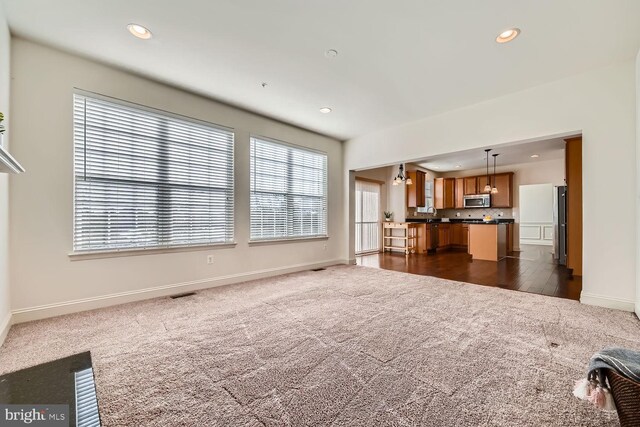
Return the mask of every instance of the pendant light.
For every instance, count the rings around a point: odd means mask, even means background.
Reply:
[[[498,192],[498,190],[496,186],[496,159],[499,154],[493,154],[494,165],[493,166],[493,187],[491,190],[491,194],[497,194]]]
[[[413,181],[409,178],[405,177],[404,172],[404,168],[403,164],[400,164],[399,168],[399,172],[397,176],[394,178],[393,183],[394,186],[404,183],[407,185],[411,185]]]
[[[493,149],[485,149],[486,155],[486,184],[483,190],[484,193],[489,193],[493,190],[492,189],[490,182],[489,171],[489,158],[488,160],[489,152]]]

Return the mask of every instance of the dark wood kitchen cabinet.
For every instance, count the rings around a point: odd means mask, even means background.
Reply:
[[[463,209],[464,207],[465,184],[465,178],[456,178],[455,183],[455,209]]]
[[[462,224],[462,245],[468,247],[469,243],[469,225],[467,224]]]
[[[513,171],[508,173],[495,174],[495,180],[491,179],[499,192],[496,194],[491,194],[491,208],[513,208]]]
[[[407,177],[412,180],[412,184],[406,186],[407,190],[407,207],[425,207],[425,180],[426,176],[425,172],[419,170],[407,172]]]
[[[450,245],[453,246],[465,247],[468,246],[468,224],[456,223],[451,223],[450,226]]]
[[[507,253],[509,253],[513,252],[514,229],[514,224],[510,222],[507,226],[506,236],[507,244]]]
[[[438,227],[438,248],[448,247],[451,243],[450,238],[450,226],[451,225],[447,224],[440,223]]]
[[[435,178],[434,183],[434,205],[436,209],[450,209],[455,208],[455,178]]]
[[[465,177],[464,180],[464,195],[474,195],[479,194],[480,191],[478,189],[479,177]]]
[[[462,244],[462,224],[451,224],[450,227],[450,244],[454,246],[461,246]]]

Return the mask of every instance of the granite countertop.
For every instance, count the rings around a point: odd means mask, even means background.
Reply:
[[[514,223],[514,218],[495,218],[489,221],[485,221],[481,218],[462,218],[458,217],[454,218],[449,218],[449,221],[442,221],[442,218],[426,218],[415,217],[411,218],[406,218],[405,222],[422,223],[452,223],[475,224],[507,224]]]

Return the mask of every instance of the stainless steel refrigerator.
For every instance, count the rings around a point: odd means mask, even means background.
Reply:
[[[554,193],[554,257],[560,265],[566,265],[567,243],[567,186],[556,186]]]

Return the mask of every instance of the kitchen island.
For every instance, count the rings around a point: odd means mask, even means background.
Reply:
[[[507,224],[503,223],[494,223],[489,222],[485,223],[469,224],[469,252],[473,259],[493,261],[498,261],[506,257],[507,253]]]

